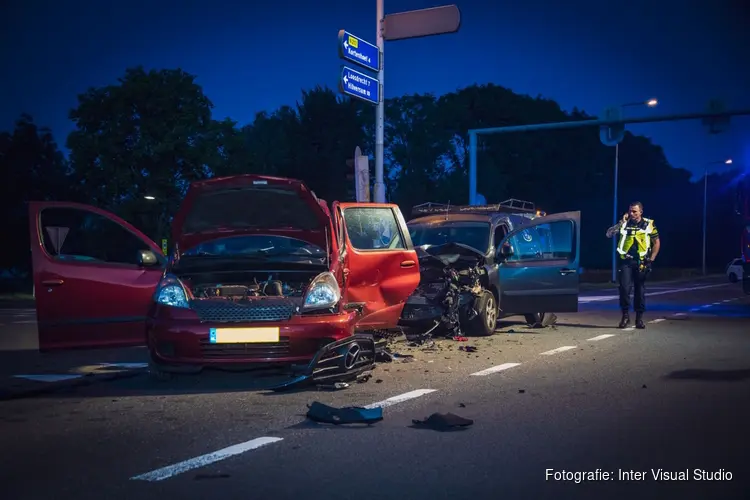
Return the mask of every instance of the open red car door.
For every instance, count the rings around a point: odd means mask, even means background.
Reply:
[[[357,324],[357,330],[396,328],[406,300],[418,286],[420,279],[418,260],[404,219],[398,207],[392,204],[360,203],[334,203],[334,211],[338,227],[343,226],[345,245],[344,270],[346,283],[347,303],[360,303],[363,307],[363,316]]]
[[[31,202],[29,211],[31,246],[40,350],[72,348],[141,345],[145,344],[145,322],[156,286],[160,280],[166,260],[156,244],[128,223],[114,215],[94,207],[75,203],[49,202]],[[141,258],[142,251],[151,251],[157,257],[150,262]]]

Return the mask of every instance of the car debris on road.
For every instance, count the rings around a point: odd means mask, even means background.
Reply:
[[[413,427],[418,428],[426,428],[442,432],[460,430],[464,430],[469,426],[473,425],[474,421],[457,415],[452,413],[447,413],[443,414],[439,413],[434,413],[427,418],[423,420],[412,419]]]
[[[383,414],[382,407],[371,408],[353,407],[335,408],[316,401],[309,405],[306,416],[308,419],[317,423],[323,423],[336,425],[349,424],[365,424],[370,425],[383,420]]]

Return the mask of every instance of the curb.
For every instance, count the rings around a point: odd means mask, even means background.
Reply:
[[[20,399],[45,394],[53,393],[68,388],[92,385],[97,383],[121,379],[132,378],[147,372],[148,368],[136,368],[113,373],[103,374],[88,374],[75,379],[46,383],[41,386],[15,390],[10,390],[0,389],[0,401],[4,401]]]

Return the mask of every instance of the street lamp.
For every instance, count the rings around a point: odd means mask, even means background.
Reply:
[[[145,194],[144,199],[149,200],[155,200],[155,197],[150,195],[146,195]]]
[[[722,161],[718,161],[707,163],[704,168],[704,177],[703,210],[702,246],[702,274],[706,276],[706,252],[707,230],[707,191],[708,171],[708,167],[712,165],[721,164],[731,165],[734,161],[730,158]]]
[[[615,161],[614,184],[613,209],[613,225],[617,224],[619,219],[618,204],[618,192],[619,170],[619,141],[615,147]],[[620,105],[621,108],[645,105],[650,108],[656,107],[658,104],[658,100],[656,98],[652,98],[645,101],[633,102]],[[613,238],[612,247],[612,280],[613,284],[617,281],[616,277],[617,273],[617,263],[616,258],[617,238]]]

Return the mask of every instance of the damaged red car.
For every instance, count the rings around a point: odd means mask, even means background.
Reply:
[[[324,369],[327,360],[333,371],[367,365],[375,355],[375,332],[396,328],[406,300],[420,283],[419,263],[403,217],[396,204],[333,203],[330,208],[300,181],[252,174],[193,182],[172,222],[172,246],[166,257],[158,245],[122,219],[101,209],[76,203],[40,202],[30,203],[30,221],[40,349],[148,345],[152,371],[158,373],[198,371],[205,367],[241,368],[272,364],[293,364]]]

